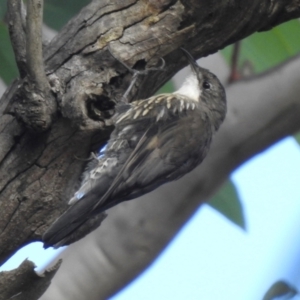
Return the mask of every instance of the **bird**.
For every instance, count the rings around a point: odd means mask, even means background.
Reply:
[[[86,229],[89,220],[122,202],[130,200],[150,192],[168,182],[177,180],[191,171],[201,163],[207,154],[214,133],[218,130],[226,115],[226,95],[225,90],[218,78],[208,70],[199,66],[194,58],[186,49],[182,48],[191,68],[191,74],[177,91],[170,93],[159,94],[146,99],[124,104],[115,115],[114,129],[106,146],[92,161],[83,175],[80,188],[69,201],[70,206],[46,231],[42,237],[45,248],[52,246],[58,247],[74,242],[72,236],[81,231],[82,237],[92,230]]]

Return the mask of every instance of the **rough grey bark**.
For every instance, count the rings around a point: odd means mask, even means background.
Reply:
[[[61,260],[56,263],[52,268],[47,270],[42,274],[38,274],[34,271],[35,265],[30,261],[26,259],[18,268],[11,271],[6,271],[0,272],[0,285],[1,287],[0,300],[5,300],[9,299],[20,300],[39,299],[40,297],[51,284],[51,280],[56,273],[61,263]]]
[[[38,91],[38,98],[33,92],[26,76],[12,84],[1,99],[0,108],[0,207],[0,261],[4,262],[10,256],[20,247],[34,240],[39,240],[43,232],[64,209],[71,194],[76,190],[78,179],[85,163],[75,157],[87,157],[96,144],[99,145],[107,138],[114,102],[118,100],[130,82],[131,74],[111,57],[106,47],[109,43],[112,52],[129,66],[140,68],[156,65],[161,57],[165,58],[167,65],[165,72],[156,72],[138,80],[129,99],[143,98],[151,95],[178,70],[185,64],[178,47],[184,46],[198,58],[213,52],[258,30],[266,30],[275,25],[300,15],[299,1],[245,1],[241,4],[238,0],[229,2],[194,0],[187,1],[161,0],[144,1],[140,0],[110,1],[106,0],[92,2],[70,21],[45,49],[44,54],[45,69],[51,88],[51,97],[44,91]],[[191,207],[181,213],[188,217],[192,211]],[[158,244],[155,253],[165,245],[165,240]],[[119,225],[124,223],[125,213],[119,220]],[[174,217],[174,222],[179,225],[183,223]],[[164,235],[171,235],[167,229]],[[50,99],[55,96],[55,103]],[[135,268],[132,275],[138,272]],[[218,182],[218,178],[212,179]]]

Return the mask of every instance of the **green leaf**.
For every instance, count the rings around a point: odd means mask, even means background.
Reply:
[[[58,0],[46,0],[45,3],[44,19],[47,24],[52,28],[57,30],[67,23],[67,21],[80,11],[80,9],[90,3],[90,0],[68,0],[64,1]],[[6,84],[9,84],[12,80],[18,76],[18,72],[14,56],[9,37],[7,26],[4,24],[3,20],[6,10],[6,1],[0,1],[0,68],[0,76]]]
[[[85,6],[90,3],[90,0],[64,0],[66,1],[58,0],[46,0],[44,4],[44,20],[47,25],[56,30],[60,30],[65,24]]]
[[[156,94],[166,93],[170,93],[174,92],[175,89],[174,86],[173,82],[171,80],[166,83],[158,90]]]
[[[7,4],[6,2],[8,1],[0,1],[0,21],[3,21],[7,8]]]
[[[300,51],[300,41],[299,37],[300,31],[300,22],[297,20],[292,20],[274,28],[271,30],[266,32],[256,33],[245,39],[241,43],[241,47],[239,55],[239,69],[246,61],[250,63],[254,70],[254,73],[260,73],[274,66],[299,53]],[[229,63],[232,52],[233,46],[231,45],[222,50],[222,53]]]
[[[295,140],[299,143],[297,144],[300,144],[300,132],[299,132],[295,134],[294,136]]]
[[[292,299],[296,294],[297,296],[298,292],[296,288],[287,282],[281,280],[276,282],[275,282],[268,290],[266,294],[264,295],[263,300],[267,300],[284,299]]]
[[[235,224],[245,230],[246,229],[245,220],[243,209],[242,205],[235,187],[233,183],[229,179],[223,186],[219,192],[208,202],[208,206],[209,205]]]
[[[18,76],[18,70],[15,61],[15,59],[12,47],[10,41],[9,35],[7,27],[4,23],[0,21],[0,72],[0,76],[6,84],[8,84],[14,79]]]

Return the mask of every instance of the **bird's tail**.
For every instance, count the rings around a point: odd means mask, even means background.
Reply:
[[[47,230],[43,235],[42,239],[44,243],[44,249],[51,246],[58,247],[70,244],[82,238],[89,233],[95,229],[99,226],[106,216],[105,210],[98,211],[96,215],[93,211],[93,207],[94,199],[91,199],[93,197],[88,197],[89,199],[83,199],[70,206],[68,210],[59,217]]]
[[[103,212],[81,222],[69,224],[68,226],[60,227],[57,223],[61,218],[62,216],[55,222],[51,225],[49,229],[44,233],[42,239],[44,243],[44,249],[52,246],[55,248],[68,245],[73,243],[79,240],[100,226],[100,225],[107,215],[105,212]]]

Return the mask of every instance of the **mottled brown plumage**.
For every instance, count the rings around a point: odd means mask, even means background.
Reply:
[[[224,119],[226,111],[226,102],[224,89],[215,75],[197,65],[191,56],[187,53],[193,71],[192,75],[177,92],[169,94],[163,94],[124,105],[115,119],[115,127],[103,155],[94,160],[83,177],[82,184],[79,190],[70,201],[71,206],[47,231],[43,237],[46,246],[55,244],[59,246],[74,241],[68,237],[82,227],[91,218],[100,213],[121,202],[135,198],[151,191],[164,183],[178,179],[189,172],[202,162],[207,153],[213,134],[219,127]]]

